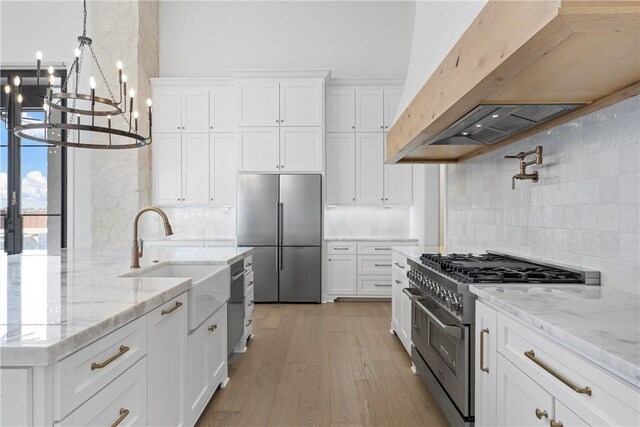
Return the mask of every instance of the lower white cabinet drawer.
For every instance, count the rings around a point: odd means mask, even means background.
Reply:
[[[252,290],[249,295],[245,296],[244,305],[244,317],[245,319],[249,319],[253,317],[254,301],[254,294],[253,290]]]
[[[399,273],[406,277],[406,273],[409,269],[409,266],[407,264],[407,258],[403,255],[396,252],[395,251],[392,255],[392,264],[393,268],[397,269]]]
[[[255,272],[252,271],[245,273],[244,280],[244,293],[245,297],[249,294],[253,292],[254,286],[254,273]]]
[[[84,348],[53,364],[54,419],[59,420],[99,391],[121,374],[147,353],[147,319],[143,316],[109,334]]]
[[[252,259],[252,255],[250,255],[244,258],[244,266],[245,270],[250,271],[252,271],[252,266],[253,264]]]
[[[358,242],[357,245],[357,255],[391,255],[391,246],[396,246],[405,244],[407,243],[391,242]]]
[[[86,402],[61,421],[53,425],[62,427],[71,426],[92,426],[96,425],[103,426],[143,426],[147,424],[147,361],[145,356]]]
[[[327,244],[327,253],[335,255],[356,255],[356,244],[353,242],[331,242]]]
[[[391,271],[392,263],[390,256],[384,256],[368,255],[360,256],[360,254],[357,258],[358,268],[358,275],[391,275]]]
[[[391,297],[392,291],[392,281],[391,274],[387,276],[358,276],[358,295]]]
[[[497,350],[501,354],[565,405],[580,418],[591,425],[638,425],[640,414],[640,392],[634,387],[555,342],[524,325],[506,314],[498,313],[498,333]],[[565,378],[567,385],[559,377]]]

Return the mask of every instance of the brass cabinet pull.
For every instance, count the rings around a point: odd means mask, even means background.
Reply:
[[[535,413],[535,414],[538,419],[547,418],[548,418],[548,414],[546,410],[541,410],[538,408],[536,408]]]
[[[110,426],[112,427],[116,427],[128,416],[130,412],[128,409],[122,408],[121,408],[119,412],[119,418]]]
[[[251,318],[246,324],[245,326],[249,327],[247,326],[251,325],[252,321],[252,320]]]
[[[375,267],[391,267],[391,264],[374,264]]]
[[[396,262],[394,264],[398,267],[402,269],[406,268],[405,267]]]
[[[554,371],[554,370],[538,359],[536,358],[534,350],[524,352],[524,355],[556,378],[573,390],[577,393],[581,394],[592,395],[592,389],[587,386],[583,387],[579,387],[573,383],[568,379],[562,375]],[[562,423],[559,423],[558,426],[562,426]],[[554,421],[552,419],[552,427]]]
[[[253,300],[249,300],[251,301],[247,304],[247,306],[251,306],[255,303],[254,302]]]
[[[389,247],[375,247],[374,250],[379,251],[379,250],[384,251],[389,251],[392,249]]]
[[[401,281],[396,279],[395,280],[396,285],[397,284],[401,284]]]
[[[91,370],[100,369],[105,367],[127,352],[129,351],[129,347],[122,345],[121,345],[118,352],[103,362],[99,363],[93,362],[91,365]]]
[[[376,287],[389,287],[392,285],[388,284],[377,284],[377,283],[373,285]]]
[[[563,427],[563,423],[559,421],[553,420],[554,419],[550,420],[550,427]]]
[[[484,367],[484,334],[489,334],[489,328],[485,328],[480,330],[480,360],[479,362],[480,366],[480,370],[484,372],[489,372],[489,368],[488,367]]]
[[[213,325],[209,326],[208,330],[212,332],[216,330],[217,328],[217,324],[211,324]]]
[[[161,315],[166,315],[170,314],[179,308],[184,304],[178,300],[173,307],[169,309],[164,309],[161,311]]]

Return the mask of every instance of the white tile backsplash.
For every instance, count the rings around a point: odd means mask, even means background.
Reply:
[[[174,234],[171,238],[176,240],[189,239],[207,240],[226,239],[236,239],[236,211],[235,207],[227,209],[220,207],[161,207],[166,213],[172,226]],[[143,237],[159,237],[164,235],[162,223],[156,215],[146,215],[141,218],[141,228]]]
[[[385,208],[381,206],[338,206],[325,209],[324,214],[324,236],[359,236],[382,237],[409,237],[410,229],[410,215],[408,207],[399,207]]]
[[[640,294],[640,97],[636,96],[614,105],[460,164],[447,166],[447,251],[481,252],[494,249],[602,271],[602,285]],[[511,190],[511,177],[518,172],[517,160],[503,158],[533,148],[537,145],[544,146],[544,165],[529,167],[540,172],[540,182],[516,181],[516,190]]]

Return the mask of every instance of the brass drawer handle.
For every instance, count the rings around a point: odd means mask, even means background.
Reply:
[[[213,324],[207,328],[209,329],[208,330],[212,332],[216,330],[217,328],[217,324]]]
[[[105,367],[127,352],[129,351],[129,347],[122,345],[121,345],[118,352],[103,362],[99,363],[93,362],[91,365],[91,370],[100,369]]]
[[[535,413],[535,414],[538,419],[547,418],[548,418],[548,414],[546,410],[541,410],[538,408],[536,408]]]
[[[538,359],[536,358],[534,350],[524,352],[524,355],[556,378],[573,390],[577,393],[581,394],[592,395],[592,389],[587,386],[583,387],[579,387],[573,383],[568,379],[562,375],[554,371],[554,370]],[[563,425],[560,422],[558,426]],[[552,427],[554,421],[552,419]]]
[[[121,408],[119,412],[120,416],[119,417],[111,426],[112,427],[116,427],[128,416],[130,412],[128,409],[122,408]]]
[[[384,251],[389,251],[392,249],[388,247],[386,248],[375,247],[374,250],[379,251],[379,250]]]
[[[484,367],[484,334],[489,334],[489,328],[485,328],[480,330],[480,360],[479,362],[480,366],[480,370],[484,372],[489,372],[489,368],[488,367]]]
[[[391,267],[391,264],[374,264],[375,267]]]
[[[247,326],[251,325],[252,321],[252,320],[251,318],[246,324],[245,326],[249,327]]]
[[[333,250],[349,250],[349,248],[347,247],[334,247]]]
[[[405,267],[396,262],[397,263],[394,263],[396,266],[402,269],[406,268]]]
[[[377,283],[373,285],[376,287],[389,287],[392,285],[388,284],[377,284]]]
[[[553,420],[554,419],[550,420],[550,427],[563,427],[563,423],[559,421]]]
[[[246,305],[248,306],[252,306],[254,303],[254,301],[252,300]]]
[[[395,280],[396,285],[397,284],[401,284],[401,281],[396,279]]]
[[[170,314],[179,308],[184,304],[178,300],[173,307],[169,309],[165,309],[161,311],[161,315],[166,315]]]

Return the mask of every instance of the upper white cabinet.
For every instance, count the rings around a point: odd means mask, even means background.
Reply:
[[[214,133],[210,135],[210,145],[209,150],[210,158],[209,163],[210,167],[209,176],[211,181],[209,186],[210,196],[210,202],[215,205],[236,205],[236,199],[237,180],[238,162],[238,153],[235,133]]]
[[[152,146],[153,164],[153,184],[154,203],[159,205],[178,204],[182,202],[182,147],[181,134],[155,134],[153,140]]]
[[[209,203],[209,133],[200,133],[198,134],[186,134],[182,136],[182,201],[194,205],[205,205]]]
[[[326,115],[327,119],[326,128],[327,132],[355,132],[355,90],[342,88],[328,88],[326,98]]]
[[[407,205],[412,204],[413,186],[412,187],[413,179],[413,172],[412,165],[384,165],[384,203],[391,205]]]
[[[326,204],[333,205],[356,204],[355,190],[356,184],[356,163],[355,134],[351,133],[328,133],[326,139],[326,175],[325,179],[326,191]]]
[[[197,86],[156,86],[153,91],[154,105],[153,110],[154,118],[153,129],[154,133],[173,133],[177,132],[192,133],[208,132],[210,128],[210,95],[207,87]],[[230,108],[230,105],[224,106],[219,103],[218,108]]]
[[[356,132],[384,132],[384,108],[383,104],[384,98],[382,89],[356,89],[355,95],[356,101]]]
[[[240,170],[249,171],[255,170],[266,171],[279,171],[280,167],[279,150],[279,129],[268,127],[255,127],[251,128],[243,128],[239,129],[238,134],[240,157],[240,162],[239,166]]]
[[[248,79],[240,80],[238,84],[238,125],[242,127],[287,126],[322,126],[323,122],[324,100],[324,86],[323,79],[282,78],[264,80]]]
[[[237,89],[238,95],[238,126],[278,126],[280,121],[279,96],[280,98],[280,86],[278,81],[268,80],[252,80],[240,82]]]
[[[384,131],[387,132],[389,128],[393,125],[395,117],[399,104],[402,93],[402,91],[398,89],[387,89],[383,91],[384,101]]]
[[[209,132],[209,94],[207,88],[197,87],[186,87],[182,89],[182,124],[181,128],[182,132],[193,133]]]
[[[382,134],[356,134],[356,202],[360,204],[384,204],[384,191],[383,186],[384,182],[383,167],[384,139]]]
[[[236,98],[233,86],[221,86],[217,87],[213,87],[209,89],[209,130],[212,132],[235,132],[237,124],[236,117],[237,108],[236,103]]]
[[[284,127],[280,129],[279,148],[280,170],[284,172],[294,171],[298,172],[317,171],[321,171],[323,167],[323,148],[322,150],[323,135],[321,127],[302,127],[286,128]]]
[[[324,95],[322,82],[317,80],[293,80],[280,82],[280,126],[322,126],[323,122],[323,99]]]

